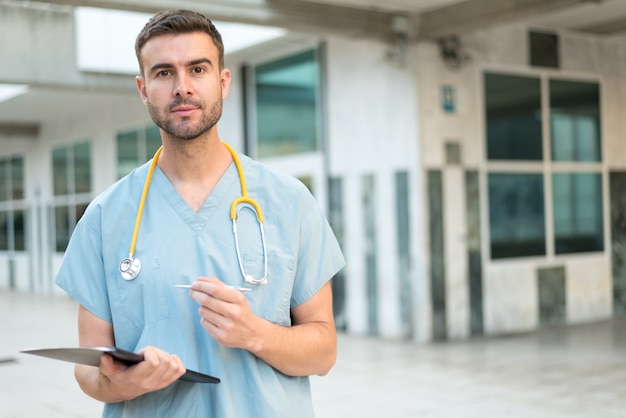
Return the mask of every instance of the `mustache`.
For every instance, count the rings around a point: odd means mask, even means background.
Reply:
[[[201,102],[193,100],[188,99],[186,100],[181,97],[178,97],[172,101],[166,106],[166,111],[170,111],[182,105],[191,106],[201,109],[203,108],[203,106]]]

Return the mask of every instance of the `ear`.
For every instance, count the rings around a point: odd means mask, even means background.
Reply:
[[[141,76],[136,76],[135,81],[136,81],[136,85],[140,95],[142,101],[147,107],[148,101],[146,87],[145,81],[143,77]]]
[[[221,72],[221,83],[222,95],[222,99],[225,99],[228,95],[230,87],[231,79],[231,74],[230,70],[224,68]]]

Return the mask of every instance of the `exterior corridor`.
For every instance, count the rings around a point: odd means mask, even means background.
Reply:
[[[425,344],[341,335],[339,341],[339,358],[334,368],[326,377],[312,377],[313,397],[317,416],[321,418],[419,417],[446,418],[626,418],[626,317],[607,321],[571,326],[546,328],[530,333],[498,338],[481,338],[455,342]],[[0,328],[0,418],[71,418],[100,416],[101,406],[81,392],[73,378],[73,366],[69,363],[20,354],[19,350],[38,347],[71,347],[76,345],[75,315],[77,306],[69,299],[0,292],[0,314],[3,318]]]

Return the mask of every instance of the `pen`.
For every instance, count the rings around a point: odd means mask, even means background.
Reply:
[[[252,289],[238,286],[230,286],[230,285],[226,287],[243,292],[247,292],[251,290]],[[193,286],[190,285],[180,284],[176,285],[173,286],[177,288],[182,288],[189,289]]]

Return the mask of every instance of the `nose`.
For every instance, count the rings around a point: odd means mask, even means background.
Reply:
[[[190,78],[186,74],[182,73],[177,76],[176,81],[174,93],[175,96],[187,96],[193,94],[192,84]]]

